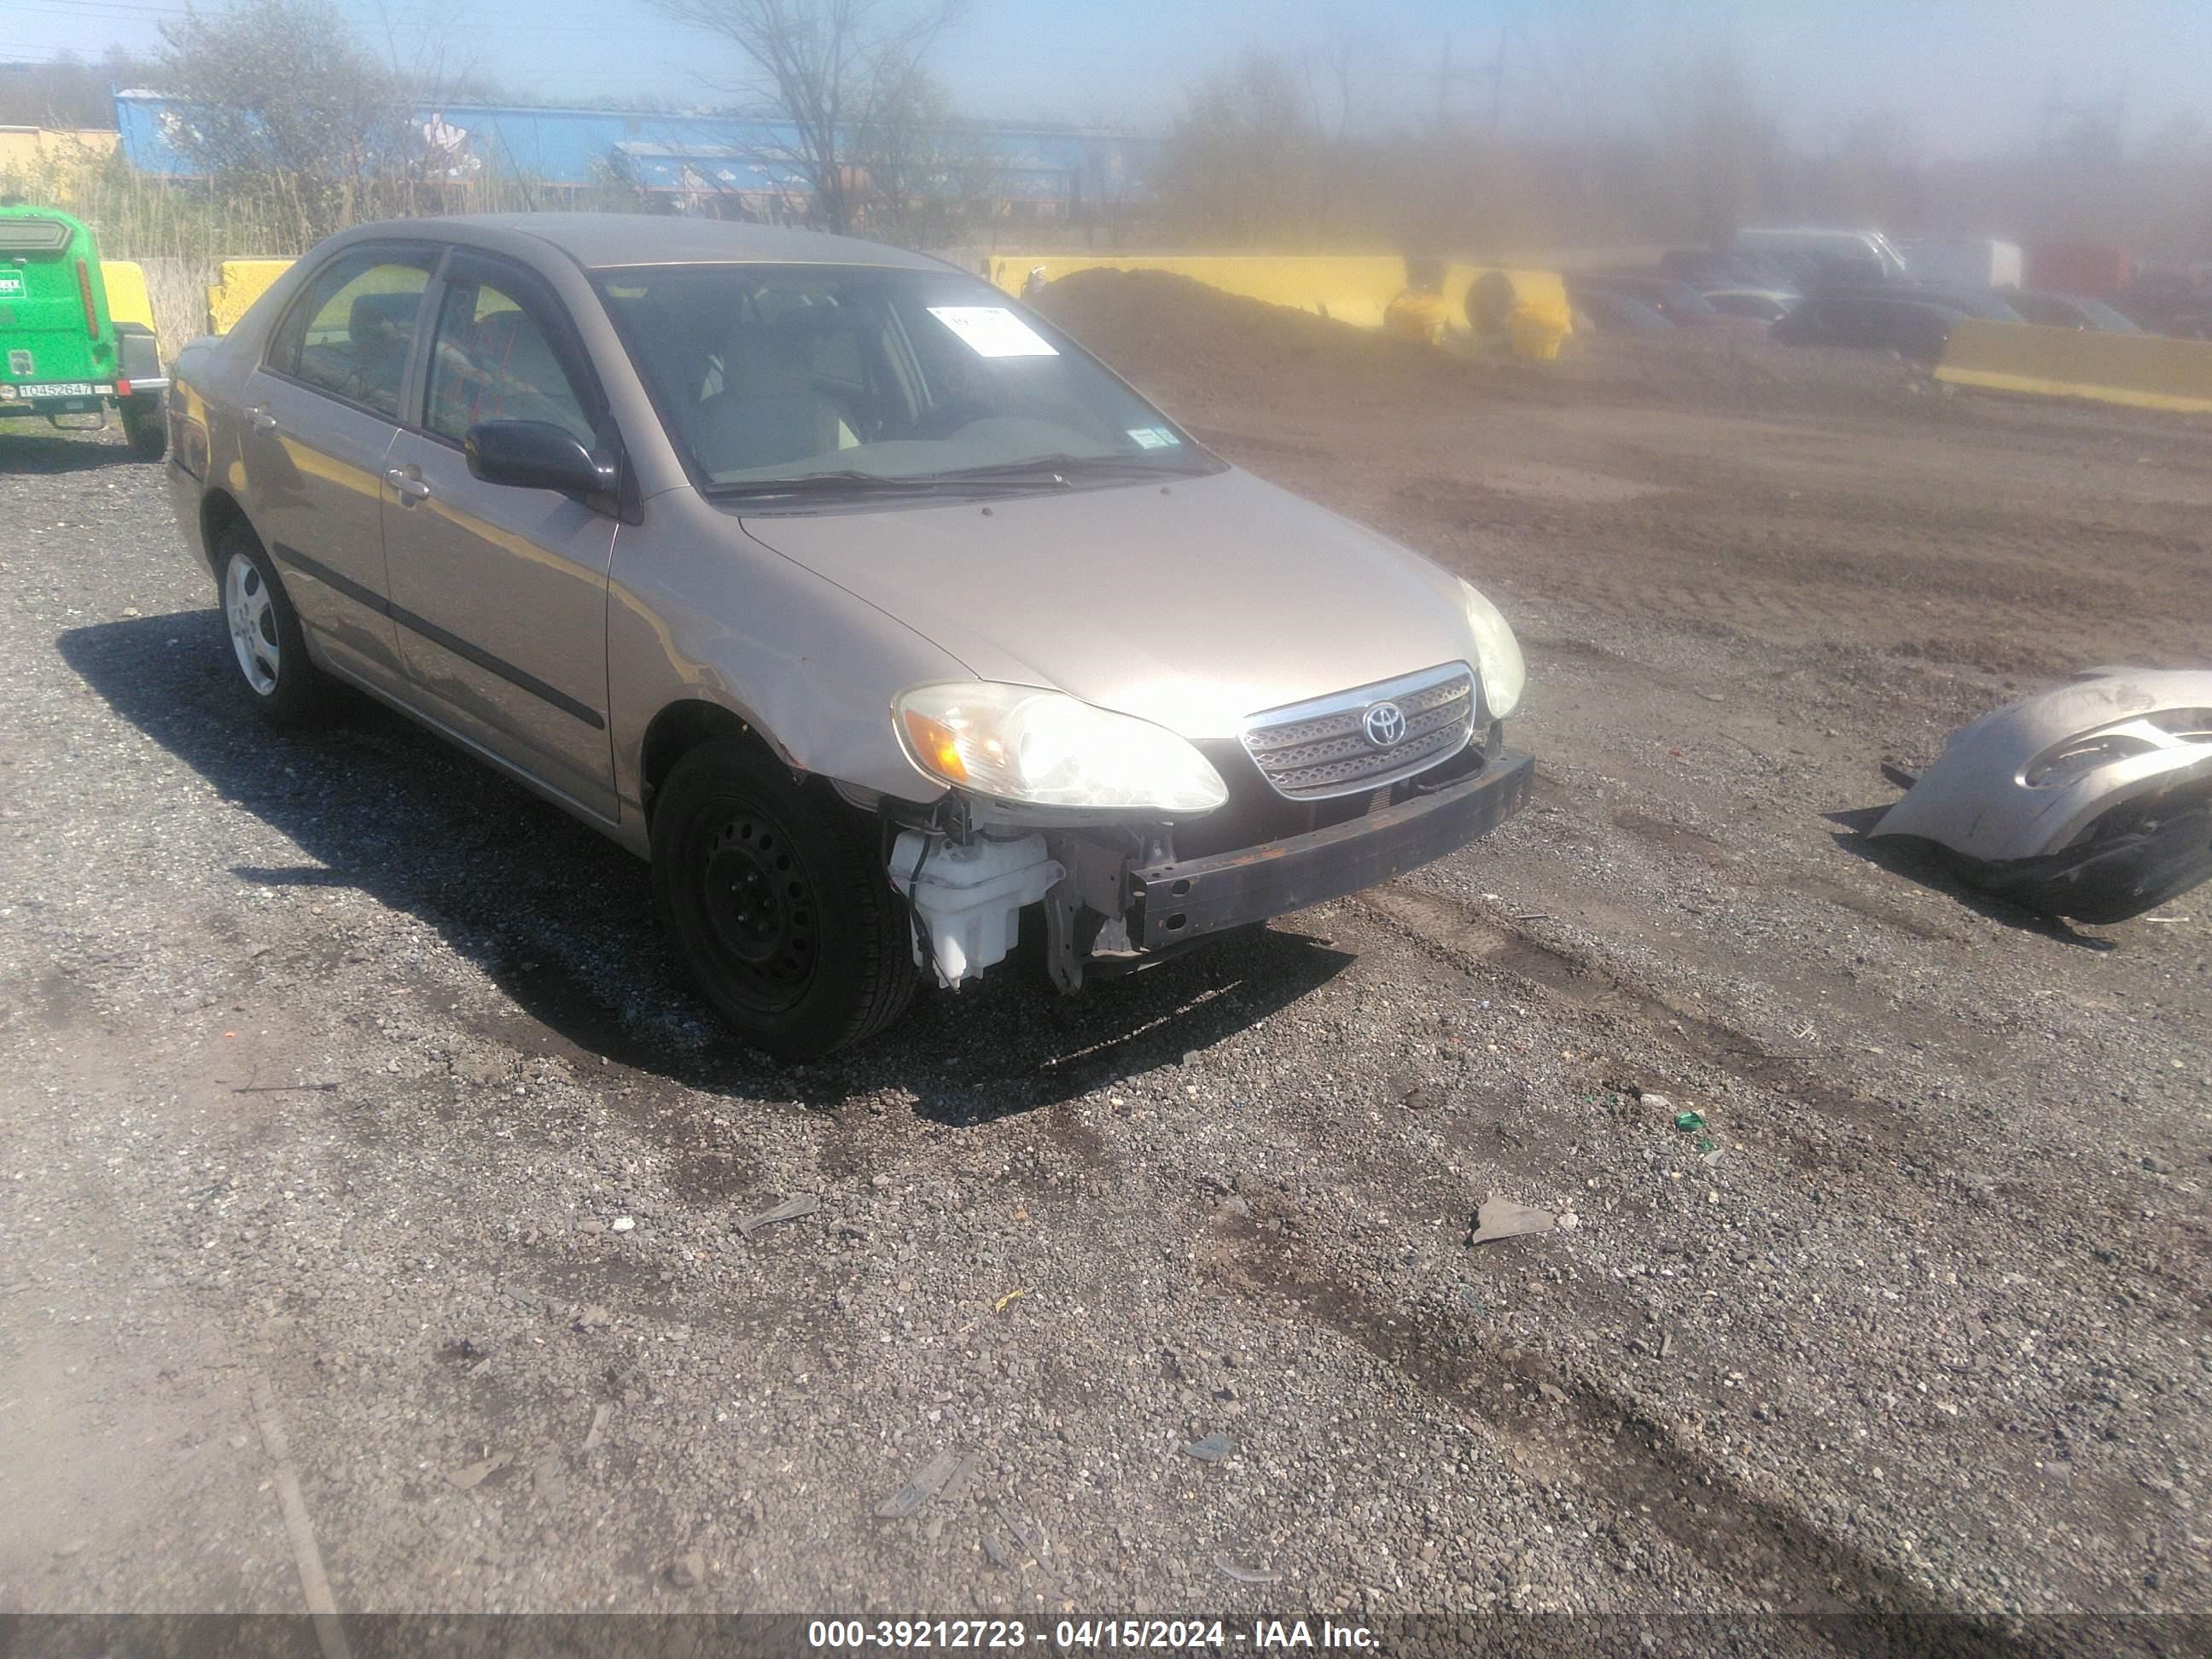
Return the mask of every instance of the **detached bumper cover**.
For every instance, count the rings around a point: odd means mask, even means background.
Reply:
[[[1154,866],[1131,872],[1130,943],[1139,949],[1153,949],[1268,918],[1370,888],[1449,854],[1491,830],[1527,804],[1534,784],[1534,759],[1527,754],[1505,750],[1474,775],[1421,797],[1326,830],[1198,860]]]

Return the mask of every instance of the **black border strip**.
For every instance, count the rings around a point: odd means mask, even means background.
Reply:
[[[479,647],[449,632],[284,544],[274,544],[273,552],[279,562],[295,568],[378,614],[384,615],[436,645],[555,707],[595,730],[604,730],[607,722],[600,713]]]

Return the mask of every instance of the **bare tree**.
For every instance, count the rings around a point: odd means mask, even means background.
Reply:
[[[1328,133],[1333,143],[1340,146],[1347,139],[1356,91],[1378,55],[1375,38],[1340,21],[1326,28],[1320,44],[1307,58],[1306,67],[1316,126]]]
[[[161,88],[173,101],[175,113],[164,136],[222,191],[261,198],[270,210],[292,222],[293,239],[304,246],[356,217],[370,181],[403,167],[410,136],[404,103],[393,77],[356,40],[343,13],[328,0],[238,0],[218,14],[187,11],[180,21],[161,26],[167,50],[155,67]]]
[[[788,163],[801,174],[811,197],[811,216],[832,232],[848,233],[858,221],[866,185],[854,173],[855,154],[895,112],[899,100],[911,99],[920,64],[937,40],[963,13],[967,0],[648,0],[656,10],[676,21],[713,33],[739,49],[755,73],[744,92],[781,112],[796,131]]]
[[[1170,217],[1205,234],[1255,243],[1274,241],[1310,231],[1328,193],[1321,176],[1331,161],[1297,70],[1280,55],[1255,50],[1196,88],[1170,125],[1158,167],[1158,185]]]
[[[66,52],[51,64],[11,64],[0,68],[0,125],[108,130],[116,126],[112,88],[131,85],[143,77],[143,66],[118,46],[112,46],[100,62],[95,64]]]
[[[1677,210],[1710,246],[1725,247],[1741,224],[1761,209],[1766,188],[1782,148],[1778,120],[1760,100],[1734,55],[1722,51],[1710,53],[1662,83],[1660,152],[1689,198]]]
[[[961,240],[997,191],[1000,164],[984,135],[957,117],[941,81],[917,64],[902,82],[878,100],[870,120],[853,135],[849,145],[851,178],[866,197],[860,220],[868,234],[882,240],[915,247],[944,247]]]

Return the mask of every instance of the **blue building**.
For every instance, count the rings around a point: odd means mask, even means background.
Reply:
[[[808,187],[790,159],[797,153],[797,131],[778,118],[477,105],[419,107],[412,115],[430,176],[459,182],[485,177],[507,178],[568,192],[616,179],[698,210],[771,217],[804,213]],[[1158,141],[1127,133],[978,124],[946,136],[973,158],[1002,215],[1020,218],[1077,218],[1148,201]],[[194,170],[173,137],[190,118],[189,107],[151,91],[123,91],[114,98],[121,149],[134,169],[154,175],[186,179]]]

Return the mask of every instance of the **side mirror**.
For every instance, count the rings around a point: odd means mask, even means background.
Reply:
[[[615,469],[597,460],[583,443],[563,428],[549,422],[524,420],[501,420],[479,423],[468,429],[463,447],[471,474],[485,482],[516,487],[550,489],[575,496],[611,493],[617,482]]]

